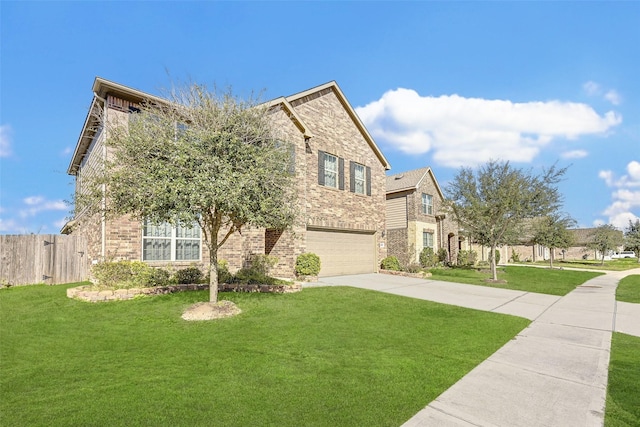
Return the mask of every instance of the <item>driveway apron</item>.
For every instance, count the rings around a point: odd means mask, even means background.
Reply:
[[[534,322],[404,424],[405,427],[428,426],[486,426],[505,427],[558,426],[603,426],[609,359],[612,330],[640,336],[640,305],[615,302],[615,291],[618,281],[628,274],[640,274],[640,269],[623,272],[611,272],[588,281],[563,297],[469,285],[401,277],[379,274],[323,278],[319,285],[347,285],[471,308],[526,317]]]

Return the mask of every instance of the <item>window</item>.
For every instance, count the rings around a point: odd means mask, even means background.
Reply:
[[[433,250],[433,242],[434,236],[433,232],[423,231],[423,248],[432,248]]]
[[[324,154],[324,181],[326,186],[337,188],[338,178],[338,164],[337,157],[329,154]]]
[[[350,191],[357,194],[367,195],[371,196],[371,168],[355,162],[350,161]]]
[[[344,159],[318,150],[318,184],[325,186],[344,190]]]
[[[181,224],[174,226],[168,223],[163,223],[158,225],[154,225],[149,221],[144,220],[143,229],[143,261],[195,261],[200,260],[201,236],[200,228],[196,225],[189,227]]]
[[[358,164],[354,164],[354,192],[358,194],[365,194],[365,166]]]
[[[433,215],[433,196],[428,194],[422,193],[422,213],[424,214]]]

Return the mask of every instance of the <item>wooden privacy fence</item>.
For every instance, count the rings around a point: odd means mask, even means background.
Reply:
[[[86,238],[82,236],[64,235],[0,235],[0,285],[18,285],[43,283],[48,284],[60,284],[87,280],[89,269]]]

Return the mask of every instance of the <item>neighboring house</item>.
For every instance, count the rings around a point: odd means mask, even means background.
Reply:
[[[268,103],[279,137],[293,146],[298,199],[291,202],[298,205],[300,215],[292,231],[273,230],[248,227],[228,240],[219,252],[219,259],[227,261],[232,271],[247,265],[255,254],[274,255],[279,261],[271,274],[281,277],[293,277],[296,256],[305,252],[315,252],[321,259],[321,276],[376,272],[380,261],[387,253],[385,242],[385,171],[389,169],[388,162],[336,83],[331,82],[290,96],[274,99]],[[87,218],[77,211],[76,217],[63,227],[62,233],[83,233],[89,237],[88,257],[95,263],[107,259],[143,260],[153,266],[182,266],[202,263],[209,258],[200,230],[168,226],[154,226],[125,216],[117,219]],[[68,169],[68,174],[75,176],[77,194],[83,191],[83,177],[94,172],[108,155],[105,139],[109,136],[96,115],[100,110],[106,122],[127,123],[129,114],[135,113],[143,100],[166,101],[131,88],[97,77],[93,86],[93,100]]]
[[[430,167],[419,169],[388,176],[386,180],[386,228],[388,247],[388,254],[396,256],[402,264],[406,265],[419,262],[419,253],[425,248],[430,246],[436,254],[442,247],[447,251],[448,261],[455,262],[462,243],[459,237],[458,223],[454,219],[451,214],[446,214],[443,209],[444,196]]]
[[[597,228],[580,228],[568,230],[573,234],[574,243],[570,247],[565,249],[559,248],[554,249],[554,260],[600,259],[602,255],[600,252],[588,247],[591,240],[591,235]],[[514,253],[520,262],[524,262],[547,261],[551,255],[551,249],[547,247],[531,242],[531,236],[524,235],[521,240],[523,242],[519,245],[505,245],[499,249],[501,252],[501,263],[506,263],[507,260],[512,261]],[[622,250],[621,246],[618,250]]]

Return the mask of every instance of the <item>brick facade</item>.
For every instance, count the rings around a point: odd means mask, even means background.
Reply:
[[[387,234],[389,241],[389,254],[397,257],[404,266],[419,262],[419,255],[423,248],[423,232],[433,233],[433,248],[435,253],[442,248],[446,250],[448,255],[448,261],[456,263],[459,247],[459,231],[457,222],[449,215],[445,214],[443,204],[444,200],[434,175],[428,167],[391,176],[386,179],[387,187],[387,199],[402,197],[406,200],[406,228],[387,229]],[[432,213],[423,213],[422,204],[422,193],[432,196],[433,206]]]
[[[265,254],[276,257],[278,261],[270,274],[279,277],[293,277],[296,256],[306,251],[306,227],[374,232],[378,262],[387,255],[386,240],[382,235],[385,227],[385,171],[388,166],[334,82],[287,98],[279,104],[275,101],[271,117],[279,139],[293,146],[294,152],[297,199],[290,202],[296,204],[298,216],[292,230],[282,231],[248,227],[231,237],[218,252],[218,260],[226,260],[231,271],[247,266],[254,255]],[[89,258],[96,262],[106,259],[142,260],[142,222],[127,216],[102,222],[98,216],[78,221],[74,233],[88,233],[90,240]],[[370,168],[371,196],[349,192],[348,180],[344,191],[318,185],[318,157],[320,150],[345,159],[345,176],[349,177],[349,160]],[[126,120],[127,113],[121,105],[133,105],[130,100],[115,102],[119,99],[109,95],[107,120]],[[193,265],[203,266],[208,264],[209,252],[203,238],[200,261],[194,262],[149,262],[149,265],[179,267]],[[87,156],[98,159],[105,156],[104,152],[87,150]],[[77,182],[84,171],[78,165],[76,175]],[[100,140],[108,135],[96,135]]]

